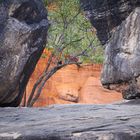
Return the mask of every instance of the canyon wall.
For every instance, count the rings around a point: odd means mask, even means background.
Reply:
[[[43,4],[42,0],[4,0],[0,1],[0,105],[1,107],[6,106],[17,106],[19,105],[29,78],[33,71],[37,62],[41,55],[45,46],[46,42],[48,26],[49,26],[47,18],[47,13],[46,9]]]
[[[89,18],[92,24],[96,29],[97,30],[97,34],[100,40],[105,47],[105,60],[102,73],[101,80],[101,81],[104,86],[105,87],[109,89],[114,89],[123,93],[123,97],[126,99],[131,99],[140,98],[140,86],[139,82],[140,68],[139,69],[140,60],[139,56],[140,52],[140,16],[140,1],[138,0],[108,0],[110,1],[102,0],[81,0],[81,5],[85,11],[86,16]]]

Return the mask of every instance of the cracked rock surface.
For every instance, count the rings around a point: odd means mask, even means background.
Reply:
[[[11,140],[15,139],[22,140],[53,140],[140,140],[140,115],[139,100],[135,100],[129,102],[111,105],[82,105],[78,104],[74,105],[57,105],[44,108],[0,108],[0,140]]]
[[[0,3],[0,105],[1,107],[6,106],[18,106],[20,103],[25,88],[30,76],[32,73],[34,69],[36,64],[42,53],[46,43],[47,34],[48,26],[47,12],[42,0],[2,0]]]

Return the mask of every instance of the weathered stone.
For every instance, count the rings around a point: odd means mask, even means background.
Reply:
[[[104,43],[106,48],[105,53],[105,61],[103,69],[101,81],[105,88],[114,89],[120,92],[121,91],[122,92],[125,99],[129,99],[140,98],[140,84],[139,80],[140,72],[140,59],[139,55],[140,49],[140,8],[140,0],[108,0],[110,1],[104,0],[81,0],[82,7],[83,7],[87,16],[91,21],[93,25],[97,30],[97,34],[103,45]]]
[[[106,46],[105,56],[106,56],[101,80],[103,85],[105,85],[109,88],[112,89],[111,84],[115,84],[120,85],[125,84],[124,88],[121,89],[125,98],[127,99],[140,98],[140,85],[139,81],[140,71],[140,24],[140,8],[136,8],[123,23],[119,26],[117,28],[115,32],[109,42]],[[114,85],[113,89],[117,88]]]
[[[121,24],[122,21],[126,19],[126,18],[132,11],[136,6],[140,6],[140,1],[138,0],[79,0],[81,1],[81,5],[83,8],[86,14],[86,15],[90,20],[92,24],[97,30],[97,34],[99,38],[103,45],[104,44],[105,44],[111,36],[112,35],[112,31],[114,28],[115,27]]]
[[[46,8],[44,6],[42,0],[3,0],[0,4],[0,106],[18,106],[20,102],[26,85],[30,76],[34,69],[37,62],[41,55],[43,50],[46,43],[46,39],[48,27],[49,24],[48,24]]]
[[[14,139],[23,140],[140,140],[140,113],[139,100],[137,101],[133,101],[129,103],[120,104],[112,105],[58,105],[52,106],[45,108],[0,108],[0,140],[16,140]]]

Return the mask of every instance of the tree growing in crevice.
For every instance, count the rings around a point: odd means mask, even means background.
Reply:
[[[43,88],[50,77],[51,77],[59,70],[68,65],[70,65],[74,64],[78,66],[83,63],[95,62],[98,56],[95,57],[95,53],[99,55],[100,60],[98,58],[97,60],[102,61],[103,58],[101,46],[97,38],[93,34],[93,29],[89,21],[85,18],[83,13],[80,8],[79,4],[79,0],[62,0],[58,1],[52,0],[54,1],[45,1],[48,5],[47,4],[48,10],[48,17],[50,21],[51,24],[48,35],[48,42],[46,46],[46,48],[50,51],[50,55],[44,57],[48,57],[48,60],[46,64],[46,67],[43,72],[37,80],[34,85],[27,101],[24,101],[24,106],[32,107],[39,97]]]

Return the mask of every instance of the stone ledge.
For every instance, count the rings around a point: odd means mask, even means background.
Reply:
[[[28,140],[69,140],[110,140],[136,140],[140,139],[140,100],[134,101],[129,102],[110,105],[84,105],[80,104],[70,105],[56,105],[44,108],[0,108],[0,140],[11,140],[15,139]]]

